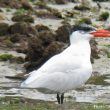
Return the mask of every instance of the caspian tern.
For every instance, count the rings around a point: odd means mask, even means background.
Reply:
[[[64,93],[68,91],[68,90],[72,90],[80,87],[89,79],[92,73],[92,66],[90,60],[91,49],[90,47],[89,40],[94,37],[110,37],[110,31],[104,30],[105,29],[98,30],[95,28],[94,27],[83,24],[79,26],[74,26],[72,34],[70,36],[70,46],[64,50],[64,51],[59,54],[54,56],[51,58],[42,66],[37,70],[33,71],[28,74],[30,74],[29,76],[21,85],[22,88],[31,88],[42,89],[46,89],[51,90],[57,93],[57,100],[59,104],[62,104],[63,102],[64,97]]]

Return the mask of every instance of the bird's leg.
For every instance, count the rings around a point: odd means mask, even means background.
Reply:
[[[64,98],[64,93],[62,93],[61,96],[61,104],[63,104]]]
[[[58,92],[57,94],[57,99],[59,105],[60,103],[60,97]]]

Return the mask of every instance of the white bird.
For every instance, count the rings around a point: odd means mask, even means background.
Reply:
[[[42,66],[37,70],[31,72],[29,76],[21,85],[22,88],[30,88],[43,89],[47,89],[53,91],[57,93],[57,100],[59,104],[62,104],[63,102],[64,97],[64,93],[68,91],[68,90],[72,90],[80,87],[89,79],[92,73],[92,66],[90,60],[91,49],[90,47],[89,40],[94,37],[110,37],[110,32],[106,30],[97,30],[91,26],[85,25],[84,24],[79,26],[74,26],[73,31],[70,37],[70,46],[62,52],[60,54],[56,55],[51,58]],[[61,96],[58,95],[61,94]]]

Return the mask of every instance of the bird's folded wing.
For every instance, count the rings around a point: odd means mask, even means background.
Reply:
[[[45,77],[50,76],[48,75],[55,74],[61,72],[62,73],[66,73],[67,71],[67,73],[71,70],[77,69],[80,68],[81,64],[80,66],[80,62],[79,64],[78,61],[80,59],[73,59],[72,61],[65,57],[66,58],[63,57],[59,58],[59,56],[54,56],[56,57],[53,57],[44,64],[41,68],[30,73],[30,75],[24,83],[27,84],[28,84],[36,80],[37,80],[45,75]]]
[[[87,70],[83,68],[77,68],[75,69],[70,71],[70,73],[66,72],[68,73],[62,72],[53,72],[53,74],[50,74],[44,73],[38,76],[38,75],[35,77],[30,76],[22,85],[22,87],[31,88],[45,88],[55,91],[65,91],[69,89],[72,89],[78,87],[82,84],[85,83],[85,82],[90,76],[91,75],[87,73],[90,73],[90,70]]]

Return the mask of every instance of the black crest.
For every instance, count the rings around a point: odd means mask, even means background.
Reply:
[[[77,25],[73,26],[72,31],[72,32],[80,30],[78,31],[81,31],[88,32],[97,30],[93,27],[89,25],[85,24],[79,24],[81,25]]]

